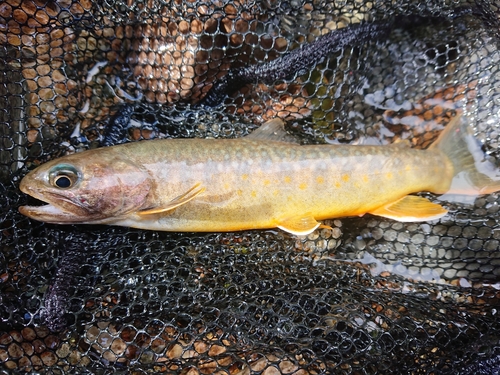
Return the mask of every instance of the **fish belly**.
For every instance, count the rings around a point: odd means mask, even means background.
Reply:
[[[300,146],[278,142],[262,142],[246,140],[229,140],[225,142],[181,143],[171,144],[166,163],[149,163],[149,168],[162,169],[151,174],[157,174],[158,206],[164,204],[199,184],[206,190],[191,201],[168,212],[144,217],[127,218],[121,225],[160,230],[183,231],[222,231],[278,227],[283,221],[308,215],[318,220],[363,214],[415,192],[424,191],[446,191],[451,181],[451,173],[449,163],[445,161],[439,151],[423,151],[393,147],[363,146]],[[158,151],[152,159],[158,158]]]

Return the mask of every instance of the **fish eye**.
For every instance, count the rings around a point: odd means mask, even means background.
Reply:
[[[64,175],[60,176],[55,177],[54,182],[54,184],[58,187],[63,188],[67,188],[71,187],[72,183],[69,177]]]
[[[79,180],[80,176],[77,170],[71,165],[63,164],[64,165],[59,165],[55,167],[50,171],[49,176],[49,182],[55,187],[63,189],[67,189],[73,187]]]

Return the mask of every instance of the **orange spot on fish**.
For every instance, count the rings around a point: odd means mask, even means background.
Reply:
[[[270,184],[270,180],[266,179],[265,179],[263,183],[264,185],[265,186],[271,185]]]
[[[341,186],[340,182],[336,182],[335,185],[335,187],[340,188]]]
[[[363,182],[367,183],[369,180],[368,176],[367,175],[363,175],[362,180],[363,178]]]
[[[248,178],[248,174],[243,174],[242,176],[242,180],[247,180]]]
[[[307,189],[307,185],[306,183],[302,183],[299,185],[299,189],[302,190],[303,190]]]
[[[240,188],[239,190],[238,188],[237,193],[239,196],[242,196],[243,192]]]
[[[227,183],[224,184],[224,189],[229,189],[230,187],[231,186]]]
[[[342,175],[342,179],[344,182],[348,182],[350,178],[351,177],[347,174],[343,174],[345,175]]]
[[[316,179],[317,183],[321,184],[324,183],[324,178],[322,176],[318,176]]]
[[[284,180],[286,184],[287,183],[290,183],[291,181],[292,180],[290,176],[285,176]]]
[[[390,172],[389,171],[386,175],[387,180],[388,179],[392,179],[393,178],[393,174]]]
[[[251,196],[255,198],[257,195],[256,191],[252,191],[251,194]]]

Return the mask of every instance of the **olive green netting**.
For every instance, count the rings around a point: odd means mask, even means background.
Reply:
[[[79,1],[34,1],[8,0],[0,3],[0,354],[0,373],[60,373],[305,374],[493,374],[499,363],[500,234],[498,193],[471,199],[467,202],[441,201],[451,212],[441,220],[424,223],[401,223],[373,216],[326,221],[333,229],[321,229],[302,239],[277,230],[219,234],[162,233],[97,226],[55,226],[32,221],[17,213],[18,206],[32,201],[17,190],[20,179],[35,166],[61,155],[106,144],[160,137],[242,137],[270,118],[284,118],[288,131],[304,143],[330,142],[387,144],[407,139],[413,147],[427,147],[451,118],[461,111],[493,163],[499,159],[500,66],[498,4],[430,1],[326,2]],[[270,85],[255,82],[231,94],[214,108],[197,106],[215,81],[232,69],[271,61],[329,32],[363,21],[390,20],[401,14],[443,17],[393,30],[388,37],[337,51],[308,71]],[[453,9],[463,6],[479,7],[482,13],[447,19]]]

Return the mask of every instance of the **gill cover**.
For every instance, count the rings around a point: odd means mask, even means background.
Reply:
[[[151,182],[148,173],[121,155],[111,156],[107,148],[99,152],[83,153],[68,156],[46,163],[28,174],[21,182],[20,188],[23,192],[49,204],[44,206],[20,206],[20,212],[25,215],[37,220],[53,223],[111,223],[117,218],[141,209],[144,205],[151,187]]]

